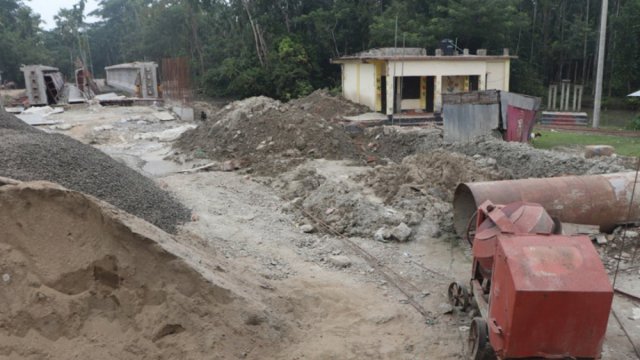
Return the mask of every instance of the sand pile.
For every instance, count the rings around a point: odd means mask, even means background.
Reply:
[[[329,121],[340,114],[353,112],[354,106],[343,100],[336,100],[317,92],[308,97],[285,104],[266,97],[254,97],[229,104],[197,128],[184,134],[177,142],[177,147],[185,151],[223,161],[234,159],[243,167],[249,166],[261,173],[273,174],[298,164],[307,158],[346,159],[357,159],[361,156],[349,136],[340,125]]]
[[[0,176],[26,181],[43,180],[55,182],[68,188],[93,195],[122,209],[146,220],[167,231],[174,232],[177,224],[188,220],[191,212],[175,200],[166,192],[158,188],[154,182],[98,150],[66,136],[57,134],[48,134],[25,124],[13,116],[0,111]]]
[[[197,271],[186,263],[212,262],[215,257],[209,254],[207,260],[183,259],[172,254],[189,254],[184,245],[155,227],[94,198],[64,189],[50,183],[37,182],[0,186],[0,299],[3,305],[0,311],[0,357],[27,359],[175,359],[240,358],[243,352],[264,345],[263,339],[274,339],[283,336],[271,326],[262,306],[238,295],[227,275],[202,266]]]

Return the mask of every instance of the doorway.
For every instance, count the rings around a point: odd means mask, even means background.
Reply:
[[[434,90],[435,84],[435,76],[428,76],[426,80],[426,107],[425,111],[429,113],[433,113],[434,111],[434,104],[435,88]]]

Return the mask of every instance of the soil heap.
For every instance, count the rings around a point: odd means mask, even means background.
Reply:
[[[358,159],[362,156],[341,125],[331,122],[344,115],[362,112],[362,107],[351,103],[341,98],[333,97],[322,91],[317,91],[307,97],[284,104],[267,97],[254,97],[231,103],[215,114],[205,123],[181,136],[177,143],[177,147],[192,154],[209,157],[218,160],[236,160],[242,167],[249,166],[263,174],[272,174],[299,164],[306,158],[347,159]]]
[[[385,157],[399,163],[407,156],[415,154],[428,153],[441,149],[447,152],[463,154],[470,157],[495,160],[498,170],[504,175],[503,179],[516,179],[538,177],[552,177],[566,175],[587,175],[620,172],[627,170],[628,162],[621,158],[597,158],[587,159],[580,155],[537,149],[528,144],[512,142],[508,142],[493,138],[479,138],[471,142],[461,143],[446,143],[442,138],[442,130],[430,128],[401,128],[394,125],[365,129],[365,134],[375,154],[381,157]]]
[[[112,206],[87,195],[67,190],[51,183],[33,182],[0,186],[0,300],[4,304],[0,310],[0,357],[30,359],[217,359],[242,357],[243,352],[282,336],[278,331],[256,319],[266,319],[264,305],[248,299],[236,284],[237,280],[215,270],[216,257],[211,254],[201,258],[185,245],[157,228]]]
[[[169,232],[175,232],[177,224],[187,221],[190,216],[190,211],[157,186],[154,182],[98,150],[64,135],[45,133],[26,124],[10,114],[0,111],[0,176],[26,181],[44,180],[58,183],[70,189],[90,194],[144,219]]]
[[[403,187],[409,187],[416,197],[418,193],[428,193],[450,203],[453,199],[453,193],[459,183],[508,179],[508,176],[500,171],[495,160],[478,156],[474,158],[458,153],[441,150],[435,150],[428,153],[420,153],[405,157],[401,164],[391,164],[387,166],[378,166],[360,178],[365,184],[373,189],[377,195],[384,199],[386,203],[391,203],[400,194]]]

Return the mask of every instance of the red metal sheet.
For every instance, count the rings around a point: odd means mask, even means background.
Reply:
[[[505,135],[505,140],[512,142],[529,142],[531,130],[533,129],[536,111],[532,110],[527,110],[508,105],[507,116],[507,131]]]
[[[538,357],[551,358],[578,357],[599,358],[603,344],[613,293],[607,274],[589,238],[585,236],[533,235],[520,235],[498,234],[496,257],[494,264],[489,314],[490,340],[499,357],[506,358]]]

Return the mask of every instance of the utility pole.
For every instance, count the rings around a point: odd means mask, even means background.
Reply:
[[[600,124],[601,103],[602,97],[603,78],[605,54],[606,31],[607,23],[608,0],[602,0],[602,4],[599,39],[598,54],[598,60],[596,76],[595,95],[594,99],[593,122],[593,128],[598,128]]]
[[[532,0],[533,6],[533,17],[531,33],[531,49],[530,54],[529,63],[533,63],[532,62],[534,51],[534,44],[535,30],[537,14],[537,2],[536,0]]]

